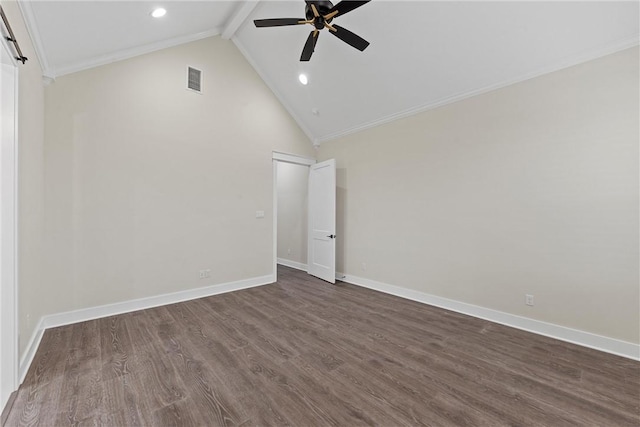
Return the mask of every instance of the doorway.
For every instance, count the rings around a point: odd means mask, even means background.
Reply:
[[[284,162],[277,162],[277,263],[289,267],[307,271],[307,233],[309,166]]]
[[[273,152],[273,186],[274,190],[273,203],[273,237],[274,243],[273,250],[274,258],[273,262],[274,274],[274,280],[277,280],[277,265],[280,264],[305,271],[307,270],[307,239],[308,187],[309,167],[317,162],[313,159],[279,152]]]

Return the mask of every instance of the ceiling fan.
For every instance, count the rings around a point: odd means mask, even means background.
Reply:
[[[320,30],[327,28],[331,34],[337,37],[348,44],[361,51],[367,48],[369,44],[366,40],[344,28],[331,23],[334,18],[345,14],[369,2],[370,0],[357,1],[347,0],[343,0],[334,6],[329,0],[305,0],[306,5],[305,10],[306,19],[298,18],[261,19],[253,21],[256,27],[270,27],[309,24],[314,26],[305,43],[300,59],[300,61],[309,61],[314,51],[318,38]]]

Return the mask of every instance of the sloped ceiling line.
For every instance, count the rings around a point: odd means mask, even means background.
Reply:
[[[225,29],[235,31],[252,11],[257,1],[236,1],[202,2],[196,1],[166,2],[172,13],[168,20],[153,23],[149,16],[152,4],[142,1],[118,2],[34,2],[23,0],[18,3],[45,77],[53,78],[190,42],[218,35]],[[228,24],[236,24],[235,28]]]
[[[581,55],[573,56],[566,59],[562,62],[546,68],[511,79],[506,80],[483,88],[462,93],[429,103],[412,108],[351,127],[341,131],[319,137],[314,140],[314,145],[318,146],[323,143],[351,134],[397,120],[415,115],[423,112],[441,107],[456,102],[502,88],[560,70],[593,60],[640,45],[640,34],[631,38],[613,44],[603,49],[598,49],[582,53]]]
[[[303,63],[296,61],[309,28],[256,29],[248,19],[235,34],[236,45],[242,44],[247,58],[300,124],[308,129],[316,145],[359,131],[597,58],[638,44],[638,4],[627,2],[484,2],[408,2],[376,0],[341,19],[341,24],[372,42],[366,52],[358,53],[323,34],[311,62]],[[262,1],[249,18],[298,17],[304,9],[296,2],[274,2]],[[303,86],[295,77],[300,73],[308,74],[309,83]],[[374,31],[384,27],[394,28],[394,32]]]
[[[394,1],[376,0],[341,18],[347,28],[370,39],[372,43],[365,53],[360,53],[336,39],[324,36],[311,62],[300,62],[297,57],[310,28],[303,26],[266,30],[256,29],[251,19],[282,16],[300,16],[304,11],[304,0],[284,1],[255,0],[185,1],[167,2],[169,20],[155,21],[149,19],[151,4],[143,1],[117,2],[81,2],[53,1],[31,2],[23,0],[18,2],[47,81],[60,76],[215,35],[231,40],[314,145],[432,109],[616,52],[639,44],[639,5],[633,2],[534,2]],[[309,76],[309,85],[303,84],[296,78],[301,72]],[[393,27],[393,32],[372,31],[386,26]],[[110,37],[104,37],[114,29],[123,29]]]
[[[279,101],[309,139],[316,148],[319,144],[310,131],[296,113],[284,100],[281,94],[276,90],[275,86],[254,60],[250,56],[245,48],[238,38],[234,36],[231,40],[249,63],[273,93]]]
[[[148,53],[172,47],[191,42],[221,34],[220,28],[213,28],[213,29],[199,33],[176,37],[153,43],[128,49],[121,50],[117,52],[100,56],[86,61],[82,61],[60,69],[54,74],[54,78],[68,74],[127,59]]]

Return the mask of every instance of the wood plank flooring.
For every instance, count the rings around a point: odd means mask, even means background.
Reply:
[[[640,363],[343,283],[332,286],[296,270],[279,267],[279,280],[275,284],[47,330],[6,422],[6,426],[70,426],[93,425],[126,426],[253,426],[346,426],[369,425],[394,426],[476,426],[525,425],[640,426]]]

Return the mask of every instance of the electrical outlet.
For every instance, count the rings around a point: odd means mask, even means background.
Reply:
[[[526,294],[525,297],[525,304],[529,306],[534,306],[534,296],[529,294]]]
[[[199,270],[199,278],[202,279],[209,278],[210,276],[210,269]]]
[[[361,266],[363,271],[366,271],[367,267],[367,264],[364,262],[362,262]]]
[[[291,255],[291,250],[289,247],[287,250],[287,254],[290,255]]]

